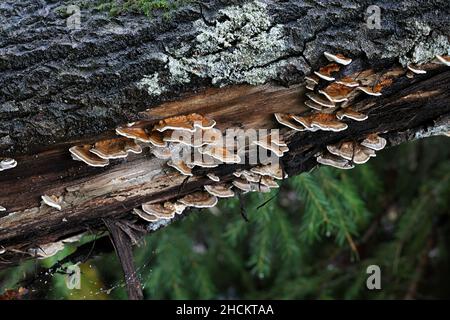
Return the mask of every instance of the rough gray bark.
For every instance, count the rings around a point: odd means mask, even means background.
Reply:
[[[65,9],[72,1],[5,0],[0,5],[0,155],[18,159],[18,168],[0,173],[0,204],[9,210],[0,217],[0,245],[10,250],[0,258],[0,269],[26,257],[28,248],[102,226],[104,217],[132,219],[129,211],[144,202],[172,199],[197,189],[207,182],[200,169],[186,184],[183,177],[163,169],[165,164],[146,153],[115,161],[105,169],[91,168],[72,160],[66,149],[72,145],[92,142],[112,135],[118,125],[144,118],[154,120],[178,114],[197,112],[213,117],[220,127],[277,128],[272,116],[274,112],[303,113],[304,76],[324,64],[323,51],[339,52],[352,57],[354,61],[346,72],[353,73],[367,69],[390,70],[408,62],[427,63],[437,54],[448,54],[450,50],[447,1],[406,1],[397,3],[364,1],[210,1],[188,5],[174,12],[170,20],[126,14],[114,18],[89,6],[81,6],[81,30],[68,30]],[[377,98],[367,97],[355,101],[354,108],[369,113],[369,119],[362,123],[348,121],[349,129],[339,133],[292,133],[284,129],[291,151],[281,160],[291,176],[309,169],[316,164],[313,155],[329,144],[345,139],[358,139],[371,132],[382,132],[392,144],[419,137],[426,130],[433,130],[440,121],[447,125],[450,112],[450,71],[442,66],[429,66],[427,74],[410,79],[401,76]],[[369,29],[366,24],[366,8],[374,4],[381,6],[381,29]],[[42,194],[58,194],[64,197],[63,211],[39,205]],[[229,179],[236,166],[221,166],[213,171],[225,180]],[[150,225],[149,232],[162,226]]]

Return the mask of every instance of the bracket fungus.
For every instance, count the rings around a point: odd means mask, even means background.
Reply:
[[[145,128],[139,127],[126,126],[124,127],[120,127],[116,128],[116,134],[130,139],[134,139],[140,141],[144,143],[150,143],[152,140],[150,136],[150,135]]]
[[[408,64],[407,67],[408,70],[415,74],[425,74],[427,73],[426,70],[424,70],[417,68],[417,67],[410,64]]]
[[[303,116],[294,116],[294,119],[306,127],[309,131],[316,131],[317,129],[325,131],[330,131],[337,132],[345,130],[348,128],[348,124],[338,121],[335,115],[331,114],[321,113],[316,113],[309,116],[301,117]]]
[[[210,194],[219,198],[227,198],[234,197],[235,193],[233,191],[231,186],[227,184],[217,184],[213,185],[205,185],[204,187],[206,191]]]
[[[49,196],[47,195],[42,195],[41,198],[43,203],[60,211],[62,210],[61,204],[62,202],[62,198],[54,195]]]
[[[211,129],[215,126],[216,122],[203,116],[199,114],[194,113],[192,114],[172,117],[164,119],[154,126],[154,130],[155,129],[161,132],[167,130],[182,130],[191,132],[195,132],[196,128],[205,129]]]
[[[267,137],[263,137],[258,140],[254,140],[252,143],[262,148],[270,151],[274,153],[276,156],[281,157],[287,152],[289,151],[289,148],[285,145],[280,145],[281,142],[276,140],[276,138],[272,139],[272,136],[265,136]]]
[[[353,88],[348,87],[344,85],[335,83],[333,83],[328,86],[322,90],[317,91],[326,97],[330,102],[337,103],[347,101],[349,98],[349,94],[352,92]]]
[[[337,119],[342,120],[345,118],[348,118],[357,121],[363,121],[369,118],[368,117],[368,116],[364,114],[353,110],[354,109],[349,108],[345,108],[343,109],[338,111],[336,114]]]
[[[266,186],[270,188],[279,188],[279,186],[276,182],[273,177],[269,176],[262,176],[260,180],[260,182],[261,184]]]
[[[374,150],[377,151],[381,150],[386,146],[387,142],[385,138],[381,137],[374,133],[369,135],[361,142],[361,145]]]
[[[352,161],[356,164],[363,164],[367,162],[371,157],[375,157],[376,155],[374,150],[360,145],[356,144]]]
[[[210,145],[206,146],[201,148],[200,147],[199,152],[205,155],[208,155],[224,163],[240,163],[241,159],[239,155],[231,151],[226,147]]]
[[[175,169],[184,175],[189,176],[193,176],[191,169],[192,169],[187,163],[182,160],[169,160],[166,164],[170,167],[176,168]]]
[[[450,66],[450,56],[446,56],[436,55],[437,60],[441,63],[447,66]]]
[[[141,206],[143,211],[147,214],[155,216],[158,218],[167,220],[170,219],[174,218],[176,213],[176,209],[174,204],[170,202],[166,202],[163,204],[152,204],[146,203]]]
[[[324,52],[324,54],[328,61],[335,62],[342,65],[349,65],[352,61],[352,59],[348,58],[341,54],[336,54],[336,55],[326,52]]]
[[[328,81],[334,81],[335,79],[336,78],[332,76],[332,74],[339,71],[341,69],[340,68],[337,63],[332,63],[320,68],[319,71],[314,71],[315,76],[316,75],[322,79]]]
[[[148,222],[155,222],[159,220],[160,219],[156,216],[152,214],[149,214],[139,209],[135,208],[134,210],[133,208],[133,214],[134,214],[138,216],[144,220]]]
[[[314,93],[306,93],[306,95],[309,99],[318,104],[322,106],[327,108],[331,108],[335,107],[335,103],[332,101],[328,99],[324,99],[318,95]]]
[[[279,163],[271,163],[273,164],[263,165],[257,166],[250,169],[251,172],[258,174],[262,176],[269,176],[279,180],[281,180],[288,177],[289,176],[285,173],[284,173]]]
[[[320,164],[321,164],[334,167],[340,169],[350,169],[354,168],[354,166],[350,161],[330,153],[323,153],[325,154],[321,154],[316,157],[316,161]]]
[[[5,212],[7,209],[5,207],[1,206],[0,207],[0,212]]]
[[[337,82],[334,83],[338,84],[343,85],[350,88],[354,88],[359,86],[359,82],[351,78],[351,77],[346,76],[342,78],[335,81]]]
[[[382,94],[382,93],[375,90],[370,87],[357,87],[357,89],[367,94],[367,95],[374,96],[381,96]]]
[[[239,178],[232,181],[233,186],[234,186],[245,193],[248,192],[252,191],[252,187],[250,183],[246,180],[241,178]]]
[[[142,153],[142,148],[134,140],[127,138],[119,138],[115,139],[112,139],[96,142],[90,152],[98,156],[103,159],[113,159],[126,158],[128,155],[128,153],[133,153],[138,154]]]
[[[306,131],[306,128],[303,126],[298,125],[293,119],[294,116],[289,114],[275,113],[274,115],[277,121],[278,122],[283,125],[288,127],[296,131]]]
[[[215,196],[209,194],[209,193],[201,191],[197,191],[197,192],[192,193],[185,196],[178,201],[185,205],[190,207],[201,208],[208,208],[213,207],[217,204],[218,200],[219,199]]]
[[[92,146],[88,145],[84,145],[82,146],[75,146],[70,148],[69,150],[74,160],[78,160],[83,162],[90,166],[95,167],[104,167],[108,165],[109,165],[109,160],[100,158],[100,157],[90,151]]]
[[[219,182],[220,180],[220,178],[216,175],[212,173],[208,173],[206,176],[211,180],[215,182]]]
[[[5,158],[0,161],[0,172],[6,170],[14,168],[17,166],[17,161],[13,159],[9,158]]]

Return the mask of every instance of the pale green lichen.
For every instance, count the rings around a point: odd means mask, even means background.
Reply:
[[[159,77],[158,73],[156,73],[148,76],[144,76],[144,77],[141,81],[137,83],[137,87],[140,89],[144,89],[145,88],[149,93],[150,94],[156,96],[160,95],[165,90],[164,86],[160,85],[159,81]]]
[[[166,85],[173,85],[187,83],[191,81],[192,76],[209,79],[215,85],[222,86],[230,84],[262,84],[277,77],[279,70],[287,63],[284,58],[287,54],[287,44],[282,25],[274,25],[267,11],[266,4],[259,1],[254,1],[238,6],[231,6],[219,11],[217,15],[224,17],[213,26],[207,24],[201,19],[194,22],[193,27],[198,33],[194,42],[181,44],[177,49],[167,49],[169,60],[167,67],[169,71],[169,78],[165,77]],[[167,88],[155,82],[158,78],[157,74],[147,76],[139,82],[140,87],[145,86],[151,95],[158,95]],[[188,51],[196,53],[188,55]]]

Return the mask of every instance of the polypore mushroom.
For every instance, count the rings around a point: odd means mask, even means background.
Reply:
[[[152,214],[149,214],[139,209],[135,208],[134,210],[133,208],[133,213],[135,214],[144,220],[148,222],[155,222],[159,220],[160,219],[156,216]]]
[[[289,151],[289,148],[285,145],[279,145],[282,143],[274,137],[273,140],[271,135],[260,138],[261,139],[257,140],[253,141],[252,143],[261,147],[267,150],[268,150],[272,151],[275,155],[279,157],[283,156],[285,152]]]
[[[318,95],[314,93],[308,93],[310,92],[306,93],[306,96],[314,102],[322,106],[327,108],[331,108],[335,107],[335,103],[327,99],[324,99]]]
[[[213,207],[217,204],[218,200],[217,196],[213,196],[206,192],[199,191],[186,195],[178,201],[185,205],[190,207],[201,208],[208,208]]]
[[[312,84],[316,84],[315,85],[319,83],[320,78],[318,76],[314,75],[307,75],[309,76],[305,76],[305,80],[312,83]]]
[[[361,143],[361,145],[374,150],[377,151],[381,150],[386,146],[387,142],[383,137],[381,137],[374,133],[375,134],[369,134]]]
[[[212,173],[208,173],[206,176],[211,180],[217,182],[221,181],[220,180],[220,178],[216,175]]]
[[[314,71],[314,75],[315,74],[319,77],[327,81],[333,81],[336,79],[331,74],[340,70],[339,66],[335,63],[332,63],[328,65],[320,68],[319,71]]]
[[[240,163],[241,159],[239,155],[229,150],[225,147],[221,146],[208,145],[208,146],[199,149],[200,153],[208,155],[224,163]]]
[[[218,166],[219,165],[219,161],[211,156],[207,154],[202,154],[197,150],[195,150],[193,156],[193,160],[189,161],[189,165],[190,164],[194,166],[197,166],[205,168],[214,168]]]
[[[345,130],[349,127],[347,124],[337,120],[335,115],[331,114],[320,113],[316,113],[307,117],[295,116],[294,119],[301,123],[309,128],[315,129],[316,128],[325,131],[330,131],[337,132]]]
[[[184,131],[195,132],[196,128],[206,129],[210,129],[214,127],[216,123],[215,121],[198,114],[194,113],[192,114],[172,117],[164,119],[154,126],[154,130],[155,129],[162,132],[166,130],[180,130]]]
[[[270,188],[279,188],[279,186],[276,182],[273,177],[269,176],[262,176],[260,180],[260,182],[261,184],[266,186]]]
[[[371,157],[375,157],[376,156],[375,151],[369,148],[357,144],[355,147],[355,150],[352,161],[356,164],[362,164],[367,162]]]
[[[351,78],[347,76],[344,77],[335,81],[337,82],[335,83],[339,84],[344,85],[344,86],[352,88],[357,87],[359,86],[359,82],[354,80]]]
[[[109,160],[100,158],[100,157],[90,151],[92,146],[88,145],[83,145],[81,146],[75,146],[70,148],[69,150],[75,160],[78,160],[83,162],[90,166],[95,167],[104,167],[108,165],[109,165]]]
[[[380,96],[383,94],[380,92],[378,92],[374,90],[370,87],[357,87],[358,90],[362,91],[367,94],[373,96]]]
[[[7,209],[5,207],[1,206],[0,207],[0,212],[5,212]]]
[[[43,203],[60,211],[61,211],[61,204],[62,200],[61,197],[58,197],[54,195],[49,196],[47,195],[42,195],[41,198]]]
[[[5,252],[6,254],[6,249],[4,247],[0,247],[0,255],[4,254]]]
[[[279,163],[273,163],[273,164],[257,166],[258,167],[251,168],[251,172],[264,176],[270,176],[276,179],[281,180],[288,177],[289,176],[285,173],[283,176],[283,171]]]
[[[152,140],[151,136],[147,131],[145,128],[139,127],[126,126],[124,127],[120,127],[116,128],[116,133],[121,136],[123,136],[130,139],[134,139],[145,143],[149,143],[153,141]]]
[[[165,202],[164,204],[152,204],[148,203],[142,204],[142,210],[146,213],[157,217],[158,218],[168,220],[174,218],[176,211],[175,205],[173,203],[169,202]]]
[[[352,59],[348,58],[341,54],[336,54],[336,55],[326,52],[324,52],[325,57],[330,61],[333,62],[335,62],[342,65],[347,65],[351,63],[352,61]]]
[[[347,160],[337,156],[330,153],[326,153],[320,155],[316,157],[317,162],[324,165],[330,166],[341,169],[350,169],[354,168],[354,165],[352,164]]]
[[[450,56],[446,56],[436,55],[436,57],[440,63],[441,63],[447,66],[450,66]]]
[[[0,161],[0,172],[6,170],[14,168],[17,166],[17,161],[13,159],[9,158],[5,158]]]
[[[329,145],[327,146],[327,150],[332,154],[343,158],[348,160],[352,160],[354,153],[354,147],[355,143],[351,141],[347,141],[345,142],[341,142],[333,145]]]
[[[304,102],[305,105],[310,108],[314,110],[321,111],[321,112],[326,109],[328,109],[319,104],[311,100],[308,100]]]
[[[148,135],[147,139],[149,143],[156,147],[165,147],[167,146],[167,142],[165,140],[164,141],[165,135],[160,132],[156,130],[152,130]]]
[[[274,114],[277,121],[281,124],[297,131],[304,131],[307,129],[303,126],[300,126],[296,123],[293,120],[293,115],[288,114],[276,113]]]
[[[193,169],[187,165],[183,160],[169,160],[167,163],[167,165],[174,168],[178,171],[184,175],[189,176],[193,176],[191,169]]]
[[[244,192],[248,192],[252,191],[252,187],[250,183],[250,182],[246,181],[248,180],[238,178],[232,181],[233,186],[234,186]]]
[[[95,143],[93,148],[89,151],[103,159],[114,159],[123,158],[127,157],[129,152],[137,154],[141,153],[142,149],[135,141],[128,138],[120,138],[116,139],[112,139],[100,141]]]
[[[426,70],[419,69],[414,66],[410,64],[408,64],[407,67],[407,69],[411,71],[412,73],[417,74],[425,74],[427,73]]]
[[[348,108],[346,108],[341,110],[336,113],[336,117],[340,120],[344,120],[342,119],[347,118],[357,121],[363,121],[369,118],[368,117],[368,116],[364,114],[353,110],[354,109]]]
[[[333,83],[328,86],[322,90],[317,91],[323,95],[330,101],[334,103],[338,103],[340,102],[347,101],[350,93],[351,93],[353,89],[349,87],[340,84],[334,83]]]
[[[234,193],[231,188],[232,188],[230,185],[226,184],[218,184],[214,185],[205,185],[204,187],[206,191],[212,195],[217,197],[220,198],[225,198],[234,197]]]

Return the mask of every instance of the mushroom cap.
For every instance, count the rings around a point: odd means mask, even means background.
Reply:
[[[239,155],[231,151],[227,148],[223,146],[219,146],[210,145],[201,148],[200,147],[199,152],[210,156],[224,163],[240,163],[241,159]]]
[[[183,160],[169,160],[167,163],[167,165],[174,168],[178,171],[184,175],[189,176],[193,176],[191,169]]]
[[[164,119],[154,126],[154,130],[155,129],[162,132],[166,130],[180,130],[184,131],[195,132],[196,128],[206,129],[210,129],[214,127],[216,123],[215,121],[207,118],[199,114],[193,113],[193,114],[177,116]]]
[[[5,158],[0,161],[0,172],[6,170],[14,168],[17,166],[17,161],[13,159],[9,158]]]
[[[334,81],[335,79],[332,75],[332,73],[337,72],[341,69],[340,68],[337,63],[332,63],[320,68],[319,71],[314,71],[314,74],[323,79],[327,81]]]
[[[218,200],[217,196],[213,196],[206,192],[201,191],[197,191],[197,192],[192,193],[185,196],[178,201],[185,205],[190,207],[203,208],[208,208],[213,207],[217,204]]]
[[[326,52],[324,52],[325,57],[330,61],[335,62],[342,65],[347,65],[351,63],[352,61],[352,59],[348,58],[341,54],[336,54],[336,55]]]
[[[307,82],[305,87],[307,87],[305,88],[311,91],[314,91],[316,85],[310,82]]]
[[[7,210],[5,207],[1,206],[0,207],[0,212],[3,212]]]
[[[309,92],[305,94],[307,95],[306,96],[314,102],[322,106],[327,108],[331,108],[335,107],[335,103],[329,100],[330,99],[325,99],[315,93]]]
[[[314,84],[318,84],[320,80],[320,79],[317,75],[313,74],[311,75],[305,76],[305,81],[306,81],[310,82]]]
[[[205,168],[214,168],[219,166],[220,162],[220,161],[207,154],[202,154],[198,151],[194,151],[194,152],[198,152],[198,154],[194,154],[193,160],[189,161],[189,165],[197,166]]]
[[[206,191],[212,195],[217,197],[220,198],[225,198],[234,197],[235,194],[232,189],[232,186],[228,184],[216,184],[214,185],[205,185],[204,187]]]
[[[108,165],[109,165],[109,160],[100,158],[100,157],[90,151],[92,146],[88,145],[83,145],[81,146],[75,146],[70,148],[69,150],[73,157],[73,158],[81,161],[92,167],[104,167]]]
[[[283,156],[285,152],[289,151],[289,148],[286,146],[280,146],[276,144],[271,142],[271,138],[267,139],[261,138],[263,139],[253,141],[252,143],[261,147],[267,150],[269,150],[273,152],[276,156],[281,157]]]
[[[307,100],[304,103],[307,107],[311,108],[311,109],[323,112],[324,110],[328,109],[317,103],[311,100]]]
[[[251,172],[264,176],[270,176],[276,179],[281,180],[285,178],[287,178],[287,174],[283,175],[283,171],[279,163],[272,163],[274,164],[263,165],[257,166],[250,169]]]
[[[251,183],[244,179],[239,178],[232,181],[233,186],[234,186],[242,191],[247,192],[253,191],[252,190],[252,188]]]
[[[147,213],[139,209],[135,208],[133,209],[133,213],[137,215],[144,220],[148,222],[155,222],[159,220],[160,219],[156,216],[152,214]]]
[[[408,64],[407,67],[407,69],[411,71],[412,73],[417,74],[425,74],[428,72],[425,70],[419,69],[415,66],[411,65],[413,64]]]
[[[440,63],[441,63],[447,66],[450,66],[450,56],[446,56],[436,55],[436,57]]]
[[[374,134],[369,134],[361,143],[362,146],[369,148],[376,151],[382,150],[386,145],[387,143],[386,139],[377,135],[378,134],[372,133]]]
[[[382,94],[381,92],[377,92],[370,87],[357,87],[358,90],[362,91],[367,94],[373,96],[381,96]]]
[[[344,85],[336,83],[332,83],[322,90],[319,90],[319,93],[323,95],[330,101],[336,103],[347,101],[350,94],[353,90],[353,88],[348,87]]]
[[[344,141],[346,142],[341,142],[333,145],[329,145],[327,146],[327,150],[332,154],[345,159],[348,160],[352,160],[354,154],[355,144],[354,142],[350,141]]]
[[[219,182],[220,180],[220,178],[216,175],[212,173],[208,173],[206,176],[211,180],[215,182]]]
[[[136,127],[126,126],[124,127],[120,127],[116,128],[116,132],[118,135],[123,136],[130,139],[134,139],[145,143],[150,143],[151,141],[150,136],[145,128],[140,127]]]
[[[336,113],[336,117],[340,120],[347,118],[357,121],[363,121],[369,118],[368,117],[368,116],[364,114],[353,110],[354,109],[348,108],[346,108],[341,110]]]
[[[58,197],[54,195],[49,195],[51,196],[46,195],[42,195],[41,198],[43,202],[44,203],[49,206],[61,211],[61,199]]]
[[[359,82],[351,78],[352,77],[345,76],[340,79],[336,80],[336,82],[335,83],[346,86],[347,87],[354,88],[359,86]]]
[[[337,132],[345,130],[349,127],[347,124],[337,120],[335,115],[333,114],[320,113],[316,113],[306,117],[294,116],[294,119],[299,122],[306,126],[312,131],[320,130]]]
[[[91,152],[103,159],[114,159],[123,158],[127,157],[129,152],[137,154],[142,153],[142,149],[134,140],[127,138],[118,138],[116,139],[112,139],[100,141],[95,143],[93,147],[90,151]]]
[[[164,138],[165,138],[165,135],[160,132],[156,130],[151,130],[149,134],[147,139],[149,143],[156,147],[166,147],[167,145],[167,143]]]
[[[354,168],[354,165],[349,161],[340,157],[333,155],[329,153],[325,153],[316,157],[316,161],[321,164],[341,169],[350,169]]]
[[[375,157],[376,156],[375,151],[371,149],[360,145],[356,145],[355,150],[355,152],[352,161],[356,164],[362,164],[367,162],[371,157]]]
[[[279,186],[273,177],[267,176],[262,176],[260,182],[261,184],[266,186],[270,188],[279,188]]]
[[[274,114],[277,121],[281,124],[297,131],[306,131],[306,129],[304,126],[300,126],[294,121],[293,120],[293,115],[288,114],[276,113]]]
[[[174,218],[176,211],[175,205],[170,202],[166,202],[163,204],[158,203],[154,204],[148,203],[142,204],[142,210],[146,213],[155,216],[160,219],[164,219],[166,220]]]
[[[242,178],[248,181],[248,182],[259,183],[259,182],[261,179],[262,178],[261,175],[255,173],[247,170],[239,170],[235,172],[234,171],[233,175],[239,178]]]

